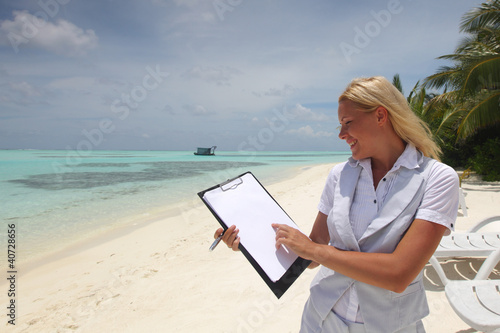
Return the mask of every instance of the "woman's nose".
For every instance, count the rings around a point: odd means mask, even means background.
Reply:
[[[344,126],[339,126],[339,132],[338,137],[342,140],[344,140],[346,136],[346,132]]]

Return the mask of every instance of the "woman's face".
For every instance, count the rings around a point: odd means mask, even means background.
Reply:
[[[373,112],[367,112],[359,111],[354,103],[348,100],[345,100],[339,103],[338,116],[341,127],[339,135],[340,139],[345,140],[350,147],[352,153],[352,157],[357,160],[371,157],[375,155],[377,151],[381,149],[380,145],[376,145],[378,141],[377,137],[380,132],[380,127],[377,120],[377,110]]]

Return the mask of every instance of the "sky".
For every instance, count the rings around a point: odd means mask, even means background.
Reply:
[[[194,150],[198,147],[218,146],[219,151],[348,151],[347,145],[338,138],[337,98],[353,78],[381,75],[391,80],[396,73],[400,75],[406,96],[416,84],[449,63],[436,58],[453,52],[463,35],[459,30],[460,18],[468,11],[480,5],[484,1],[464,0],[369,0],[347,1],[317,0],[311,1],[281,0],[0,0],[0,149],[58,149],[85,154],[97,150]]]

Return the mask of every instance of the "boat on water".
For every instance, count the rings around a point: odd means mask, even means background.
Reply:
[[[213,146],[210,148],[202,148],[198,147],[196,152],[194,152],[194,155],[215,155],[215,150],[217,147],[218,146]]]

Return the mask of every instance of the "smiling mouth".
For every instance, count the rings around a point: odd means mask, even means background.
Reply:
[[[351,149],[357,142],[357,140],[354,140],[348,143]]]

